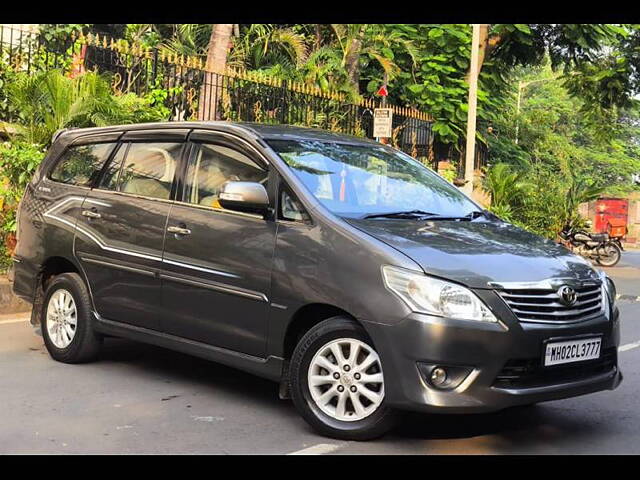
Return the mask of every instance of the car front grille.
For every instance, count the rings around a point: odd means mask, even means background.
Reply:
[[[598,359],[543,368],[541,358],[531,359],[513,359],[508,361],[496,377],[493,386],[499,388],[530,388],[574,381],[609,372],[617,365],[617,350],[614,346],[602,351],[602,356]]]
[[[498,289],[498,293],[507,304],[520,321],[525,322],[550,323],[565,322],[575,322],[585,320],[599,314],[602,308],[602,292],[600,284],[595,282],[574,287],[577,294],[576,302],[570,306],[565,305],[557,291],[552,289]]]

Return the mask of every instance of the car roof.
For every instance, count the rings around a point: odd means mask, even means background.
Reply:
[[[372,144],[380,145],[379,144],[367,138],[324,130],[323,129],[289,125],[280,125],[264,124],[245,122],[247,123],[237,123],[236,125],[253,131],[262,138],[269,139],[300,139],[326,141],[355,143]]]
[[[119,125],[104,127],[76,128],[66,129],[55,133],[53,141],[64,139],[65,143],[86,135],[143,130],[188,129],[202,129],[216,131],[223,131],[248,134],[262,139],[305,140],[327,141],[337,143],[344,143],[370,145],[381,145],[370,139],[315,128],[287,125],[274,125],[246,122],[204,121],[176,121],[174,122],[159,122]]]

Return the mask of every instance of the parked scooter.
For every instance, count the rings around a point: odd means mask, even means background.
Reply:
[[[618,239],[613,239],[606,233],[589,233],[583,230],[575,230],[571,227],[567,227],[558,234],[564,245],[575,253],[589,259],[594,260],[601,266],[610,267],[614,266],[620,261],[622,249]]]

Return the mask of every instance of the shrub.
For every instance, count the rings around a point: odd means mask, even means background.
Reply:
[[[519,171],[505,163],[499,163],[486,170],[484,181],[484,188],[490,196],[491,202],[490,210],[496,214],[507,220],[506,216],[513,218],[521,209],[525,208],[526,198],[529,191],[532,185],[524,179],[524,175]]]
[[[571,174],[566,175],[548,170],[521,170],[500,162],[488,169],[484,182],[484,187],[491,197],[491,205],[489,209],[498,216],[527,230],[548,238],[556,238],[559,231],[568,225],[576,227],[584,225],[584,219],[580,216],[578,209],[580,204],[595,199],[603,192],[603,188],[597,187],[583,179],[577,179]]]
[[[7,143],[0,144],[0,271],[5,270],[9,265],[11,255],[15,246],[16,218],[17,205],[27,185],[36,169],[44,157],[45,152],[41,145],[23,142]]]
[[[162,120],[166,119],[166,108],[153,97],[142,98],[133,94],[113,95],[107,78],[94,72],[88,72],[73,78],[66,77],[59,69],[32,75],[21,73],[17,74],[8,89],[9,104],[19,113],[18,128],[24,140],[34,143],[47,144],[58,129],[69,127],[88,127]]]

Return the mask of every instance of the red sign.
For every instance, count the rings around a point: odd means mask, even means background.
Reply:
[[[388,92],[387,87],[383,85],[379,90],[378,89],[377,95],[385,97],[388,96]]]

